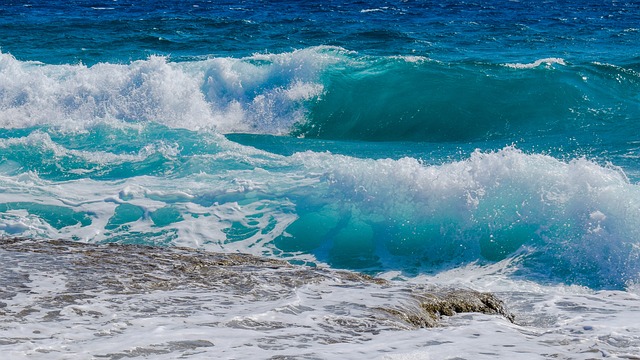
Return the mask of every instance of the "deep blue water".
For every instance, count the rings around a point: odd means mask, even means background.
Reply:
[[[627,1],[390,1],[344,2],[242,1],[7,1],[0,6],[0,234],[6,236],[65,237],[88,242],[113,242],[193,246],[219,251],[240,251],[344,268],[379,270],[397,269],[412,274],[474,262],[487,263],[511,259],[525,277],[605,288],[623,288],[640,275],[640,137],[640,3]]]
[[[4,1],[0,14],[2,18],[3,50],[22,60],[37,60],[49,63],[66,63],[127,62],[146,58],[150,55],[166,55],[177,61],[212,56],[247,56],[257,52],[280,53],[320,45],[338,46],[365,55],[387,56],[402,55],[417,55],[445,61],[486,62],[495,63],[524,62],[549,57],[561,57],[572,62],[597,61],[619,65],[637,65],[640,56],[637,49],[639,15],[637,2],[628,1],[361,1],[346,2],[326,1],[203,1],[197,0],[109,1],[17,1]]]

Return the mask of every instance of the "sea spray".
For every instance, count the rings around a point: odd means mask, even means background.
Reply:
[[[542,59],[528,65],[467,62],[445,63],[430,60],[410,61],[401,57],[379,57],[365,56],[336,47],[319,46],[280,54],[257,54],[243,58],[216,58],[198,61],[176,62],[157,56],[127,64],[55,65],[19,61],[9,54],[0,53],[0,122],[4,128],[20,128],[46,125],[70,130],[87,129],[104,122],[131,124],[155,122],[166,126],[223,133],[290,134],[302,137],[375,141],[461,141],[491,139],[519,139],[525,136],[555,135],[586,141],[606,141],[626,139],[623,124],[637,120],[633,110],[638,108],[638,100],[634,95],[640,85],[637,69],[597,63],[567,63],[560,59]]]
[[[583,158],[564,162],[545,155],[527,154],[509,147],[496,152],[474,152],[468,160],[427,167],[411,157],[398,160],[360,160],[327,154],[305,153],[293,155],[312,169],[324,170],[323,178],[331,195],[327,201],[315,199],[298,206],[305,215],[297,221],[308,221],[305,226],[294,223],[291,228],[301,231],[282,243],[316,253],[330,263],[359,267],[378,266],[392,254],[403,257],[400,267],[405,268],[450,262],[497,261],[516,254],[520,250],[525,251],[525,271],[550,273],[551,278],[565,279],[595,287],[624,287],[627,282],[636,281],[638,272],[637,251],[640,192],[618,168],[600,166]],[[349,251],[345,252],[340,242],[342,231],[351,238]],[[316,238],[322,235],[332,247],[323,242],[311,241],[308,247],[298,239]],[[353,262],[343,259],[350,256]]]

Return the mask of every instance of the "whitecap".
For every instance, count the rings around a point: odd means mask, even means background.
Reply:
[[[536,68],[543,65],[549,68],[553,67],[553,65],[560,65],[565,66],[567,65],[564,59],[560,58],[546,58],[542,59],[539,59],[531,63],[509,63],[504,65],[504,66],[517,69],[529,69]]]

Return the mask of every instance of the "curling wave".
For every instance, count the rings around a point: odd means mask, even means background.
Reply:
[[[638,69],[597,63],[571,64],[559,58],[540,59],[528,64],[444,63],[420,57],[385,57],[363,56],[337,47],[319,46],[282,54],[257,54],[244,58],[213,58],[199,61],[171,62],[165,57],[154,57],[128,64],[54,65],[19,61],[9,54],[0,54],[0,125],[5,128],[47,125],[72,129],[84,128],[107,121],[129,124],[156,122],[166,126],[219,132],[288,135],[311,138],[381,141],[462,141],[498,138],[515,138],[529,134],[569,133],[588,136],[596,129],[615,137],[625,136],[625,125],[638,120],[633,110],[639,107],[640,78]]]

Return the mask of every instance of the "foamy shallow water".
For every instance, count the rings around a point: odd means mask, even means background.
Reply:
[[[3,291],[1,295],[0,350],[9,359],[105,358],[204,359],[210,358],[239,359],[251,358],[362,359],[483,359],[498,358],[543,359],[636,358],[640,351],[640,295],[629,291],[592,291],[581,287],[545,286],[506,277],[498,264],[488,269],[460,268],[431,277],[402,278],[396,273],[382,274],[389,281],[378,281],[355,274],[297,267],[283,269],[282,264],[271,260],[254,260],[234,273],[213,267],[204,277],[188,270],[179,278],[170,270],[184,266],[205,267],[212,264],[192,259],[200,253],[191,250],[112,247],[107,254],[89,251],[84,256],[74,256],[71,252],[38,248],[28,251],[8,247],[1,250]],[[417,328],[380,310],[386,308],[410,310],[414,305],[410,293],[424,287],[469,288],[493,292],[503,300],[515,317],[514,323],[499,315],[464,313],[441,318],[439,327]]]
[[[400,358],[418,359],[425,358],[506,358],[529,359],[555,358],[564,359],[625,358],[635,359],[640,357],[640,298],[637,288],[632,287],[626,291],[595,291],[579,286],[545,285],[508,276],[501,264],[480,268],[473,266],[451,270],[432,277],[422,276],[408,281],[429,282],[443,286],[454,284],[492,292],[502,299],[515,316],[514,324],[501,323],[491,319],[470,318],[467,314],[447,319],[445,329],[439,329],[436,336],[449,343],[424,349]],[[466,339],[459,342],[459,338]]]

